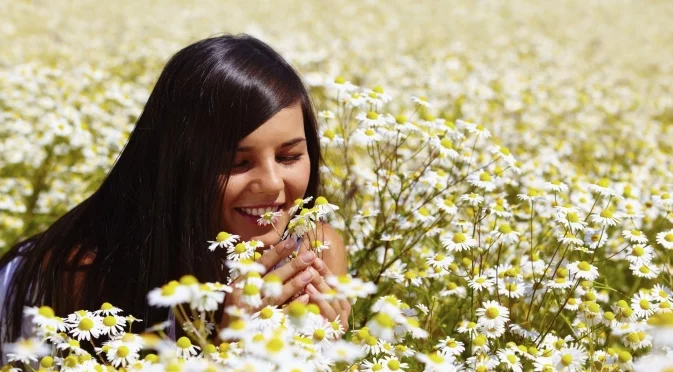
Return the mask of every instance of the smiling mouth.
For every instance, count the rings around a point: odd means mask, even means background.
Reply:
[[[251,222],[257,225],[257,220],[267,212],[277,212],[282,210],[282,204],[275,205],[262,207],[249,208],[247,207],[234,208],[234,210],[244,217],[245,217]]]

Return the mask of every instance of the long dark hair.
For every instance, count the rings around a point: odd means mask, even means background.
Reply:
[[[299,102],[302,108],[311,172],[306,196],[318,196],[320,151],[315,113],[307,90],[295,70],[267,44],[247,35],[226,35],[201,40],[181,50],[170,59],[163,70],[125,147],[98,190],[51,225],[48,229],[17,244],[0,261],[1,268],[17,257],[21,257],[14,275],[7,289],[1,327],[11,342],[20,335],[23,306],[52,305],[57,315],[63,316],[79,309],[96,309],[106,301],[141,319],[148,325],[167,319],[168,310],[148,307],[146,297],[148,291],[186,274],[193,274],[202,281],[225,281],[228,273],[214,253],[208,251],[206,241],[214,238],[222,224],[218,211],[238,142],[282,109]]]

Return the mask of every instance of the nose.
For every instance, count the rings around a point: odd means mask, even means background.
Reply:
[[[259,168],[259,170],[256,174],[251,186],[251,191],[256,194],[277,195],[284,189],[284,183],[279,165],[274,160],[265,163],[265,166]]]

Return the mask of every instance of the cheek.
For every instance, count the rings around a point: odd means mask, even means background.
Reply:
[[[234,203],[245,187],[245,181],[244,177],[240,176],[231,176],[224,192],[223,201],[223,207],[225,208],[232,207]]]
[[[298,198],[302,198],[306,191],[308,184],[310,176],[310,161],[307,157],[306,160],[302,161],[296,168],[289,170],[288,178],[286,176],[286,187],[287,191],[290,195],[292,201]]]

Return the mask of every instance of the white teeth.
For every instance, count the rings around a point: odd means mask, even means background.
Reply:
[[[240,208],[242,211],[248,214],[256,216],[261,216],[268,212],[274,212],[278,211],[280,207],[276,206],[277,207],[257,208]]]

